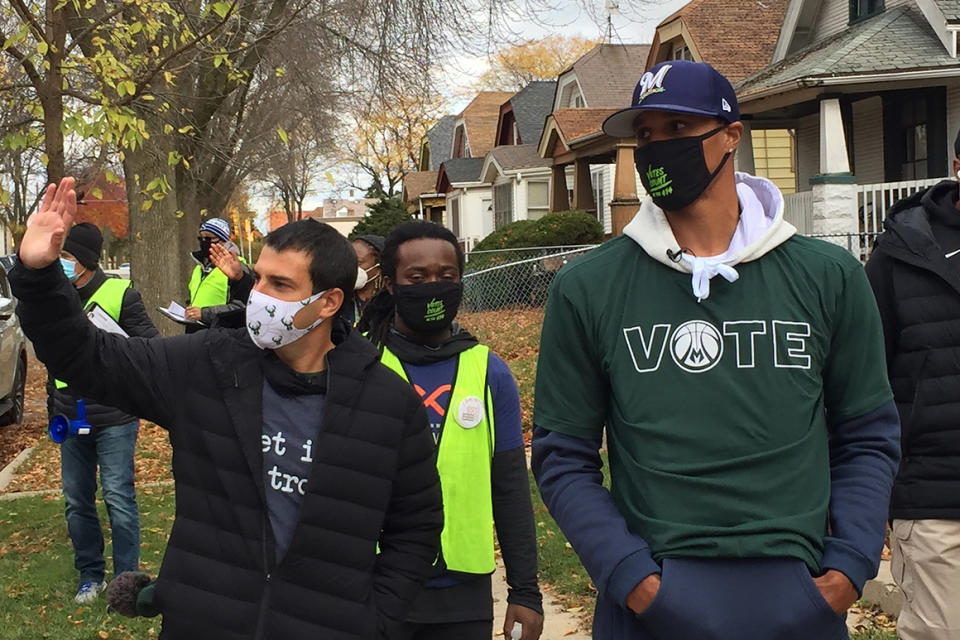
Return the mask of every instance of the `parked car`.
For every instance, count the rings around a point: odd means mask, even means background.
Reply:
[[[22,331],[15,313],[16,302],[12,295],[5,269],[0,274],[0,426],[21,423],[24,415],[25,389],[27,370],[27,358],[26,339]]]
[[[120,278],[125,279],[130,279],[130,263],[123,263],[116,269],[105,269],[104,272],[110,277]]]

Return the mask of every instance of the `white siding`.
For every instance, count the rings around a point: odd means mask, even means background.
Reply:
[[[492,220],[488,220],[491,214],[484,210],[484,201],[491,199],[491,190],[488,186],[458,190],[461,195],[460,202],[460,239],[478,241],[487,235],[485,231],[492,228]]]
[[[947,86],[946,97],[946,112],[947,124],[946,139],[948,150],[947,157],[951,159],[955,157],[954,144],[957,135],[960,130],[960,85]]]
[[[819,166],[819,135],[819,115],[811,115],[800,119],[796,130],[797,140],[797,189],[802,192],[811,190],[809,179],[820,173]]]
[[[850,10],[849,0],[823,0],[814,25],[812,42],[816,42],[845,30],[849,24]],[[915,0],[885,0],[885,9],[890,9],[897,6],[910,3]]]
[[[858,184],[874,184],[884,182],[884,165],[883,152],[884,148],[883,129],[883,113],[882,100],[878,95],[865,100],[856,101],[852,104],[853,122],[854,170]]]

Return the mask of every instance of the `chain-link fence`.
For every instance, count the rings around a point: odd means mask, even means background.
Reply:
[[[511,307],[540,307],[544,305],[553,279],[560,268],[595,247],[597,245],[582,245],[483,251],[474,251],[467,255],[467,272],[463,278],[464,294],[461,308],[468,311],[481,311],[501,309]]]
[[[516,307],[543,307],[553,279],[560,268],[599,245],[582,245],[484,251],[475,251],[468,254],[466,273],[463,279],[464,290],[462,308],[468,311],[482,311]],[[878,233],[869,232],[856,234],[819,234],[811,235],[847,248],[851,253],[865,263],[873,248]]]

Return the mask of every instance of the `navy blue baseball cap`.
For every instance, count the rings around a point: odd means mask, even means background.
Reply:
[[[715,117],[730,123],[741,120],[735,92],[730,82],[720,73],[707,63],[682,60],[671,60],[657,64],[643,75],[635,88],[631,106],[609,116],[603,124],[603,132],[611,137],[626,138],[635,136],[634,123],[638,110],[661,110]]]

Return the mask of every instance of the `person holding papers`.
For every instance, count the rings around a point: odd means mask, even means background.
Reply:
[[[137,570],[139,564],[140,526],[134,486],[134,451],[139,425],[139,419],[115,408],[85,400],[87,420],[93,428],[89,435],[69,438],[61,444],[61,464],[68,531],[74,547],[74,564],[79,573],[79,587],[75,599],[80,605],[94,602],[105,587],[104,540],[96,508],[97,468],[99,464],[103,498],[106,504],[112,530],[114,574]],[[153,337],[159,335],[148,315],[140,295],[126,279],[110,278],[99,268],[99,260],[103,239],[99,228],[88,222],[73,226],[65,241],[60,261],[67,278],[71,281],[91,321],[106,330],[131,336]],[[64,414],[70,419],[77,419],[77,397],[68,385],[48,376],[48,410],[51,415]]]
[[[184,313],[187,334],[206,327],[239,328],[245,326],[245,309],[253,282],[252,274],[244,259],[239,255],[239,248],[230,240],[231,232],[229,223],[221,218],[211,218],[203,223],[198,232],[199,250],[190,253],[197,263],[188,284],[189,300]]]

